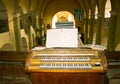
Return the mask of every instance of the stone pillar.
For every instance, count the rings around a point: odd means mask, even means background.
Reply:
[[[89,43],[92,44],[93,40],[93,31],[94,25],[93,27],[94,21],[94,16],[91,16],[90,21],[90,25],[89,38]]]
[[[109,32],[108,41],[107,50],[111,51],[115,49],[115,38],[116,34],[115,36],[116,32],[117,25],[118,13],[116,12],[111,12],[111,18],[110,23]],[[120,13],[119,12],[119,14],[120,14]]]
[[[28,42],[29,42],[29,49],[31,49],[33,46],[32,46],[32,42],[31,41],[32,41],[31,38],[33,37],[31,36],[31,30],[30,30],[31,29],[29,25],[29,28],[28,28]],[[30,25],[30,24],[29,24]]]
[[[19,17],[20,15],[15,13],[14,15],[13,13],[13,21],[15,34],[16,47],[16,51],[21,51],[22,49],[21,35],[20,28],[20,18]]]
[[[98,15],[97,22],[97,26],[96,39],[96,44],[100,45],[101,43],[101,33],[103,22],[104,16],[104,12],[102,12]]]
[[[88,42],[88,18],[84,18],[85,26],[85,31],[84,38],[85,36],[84,40],[84,43],[87,44]]]
[[[39,20],[37,20],[39,24],[38,23],[38,27],[36,33],[36,45],[40,45],[38,46],[42,45],[41,46],[45,44],[44,40],[45,42],[45,34],[43,22],[43,18],[41,17],[39,18],[37,19]]]

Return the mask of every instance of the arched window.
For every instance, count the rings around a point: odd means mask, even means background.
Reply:
[[[111,5],[110,0],[107,0],[105,7],[105,18],[110,18]]]
[[[96,5],[95,10],[95,19],[97,19],[98,15],[98,7]]]
[[[110,18],[111,5],[110,0],[107,0],[105,7],[105,13],[104,26],[105,28],[109,28]]]

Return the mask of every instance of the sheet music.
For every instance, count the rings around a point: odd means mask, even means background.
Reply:
[[[47,48],[54,47],[78,47],[77,35],[78,31],[78,30],[74,28],[70,29],[72,28],[63,28],[59,29],[51,29],[47,30],[47,35],[46,46]]]

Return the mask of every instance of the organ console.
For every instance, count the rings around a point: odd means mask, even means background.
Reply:
[[[100,51],[91,49],[70,48],[45,48],[47,49],[39,50],[33,50],[29,56],[27,57],[25,65],[26,72],[30,73],[30,77],[32,82],[32,84],[97,84],[104,84],[105,73],[107,72],[107,64],[106,59],[104,53],[104,51]]]

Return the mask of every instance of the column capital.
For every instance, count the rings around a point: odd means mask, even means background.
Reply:
[[[14,19],[15,18],[20,16],[20,13],[12,13]]]
[[[104,17],[104,12],[100,12],[100,14],[99,12],[97,16],[100,17]]]
[[[90,17],[91,18],[95,18],[95,14],[91,14]]]

